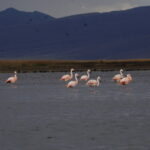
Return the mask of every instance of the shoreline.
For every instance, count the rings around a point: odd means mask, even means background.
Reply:
[[[113,71],[118,70],[121,68],[125,69],[126,70],[150,70],[150,59],[130,59],[126,60],[0,60],[0,72],[3,73],[13,72],[15,70],[18,72],[24,73],[27,72],[63,72],[71,70],[69,69],[72,68],[73,68],[78,71],[84,71],[88,69],[90,69],[93,71]]]

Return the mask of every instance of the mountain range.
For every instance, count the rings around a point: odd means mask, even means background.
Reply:
[[[84,60],[109,59],[125,59],[150,58],[150,6],[143,7],[139,7],[121,11],[115,11],[103,13],[92,13],[69,16],[61,18],[55,18],[46,14],[37,11],[31,12],[26,12],[14,9],[15,8],[9,8],[0,12],[0,59],[53,59],[57,60],[62,59],[79,60],[86,59]]]

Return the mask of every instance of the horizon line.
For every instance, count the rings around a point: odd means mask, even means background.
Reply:
[[[23,10],[12,7],[9,7],[2,10],[0,10],[0,13],[3,12],[10,10],[19,11],[17,12],[32,13],[36,13],[36,12],[44,14],[54,18],[57,19],[68,17],[79,15],[93,14],[94,13],[101,14],[105,14],[115,12],[122,12],[135,9],[141,8],[150,7],[150,5],[146,5],[144,6],[140,6],[124,9],[116,10],[104,11],[100,12],[96,11],[91,12],[81,13],[73,14],[60,17],[56,17],[41,11],[36,10],[30,11]]]

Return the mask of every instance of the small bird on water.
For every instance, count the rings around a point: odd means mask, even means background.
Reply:
[[[87,71],[87,75],[82,75],[80,79],[81,80],[86,81],[90,78],[90,74],[91,70],[89,68]]]
[[[89,86],[94,87],[95,86],[99,86],[100,85],[100,81],[101,79],[99,75],[97,78],[97,80],[93,79],[89,80],[86,84]]]
[[[17,73],[18,72],[14,71],[14,76],[8,78],[5,82],[8,83],[15,83],[16,82],[18,78],[17,77]]]
[[[74,69],[72,67],[70,70],[70,74],[63,75],[60,79],[60,80],[67,81],[72,79],[73,77],[73,73]]]
[[[76,78],[80,75],[77,73],[75,73],[75,81],[70,81],[66,86],[67,88],[71,88],[76,86],[78,83],[78,78]]]

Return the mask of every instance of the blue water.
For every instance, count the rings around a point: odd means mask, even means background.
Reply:
[[[18,74],[18,82],[12,85],[4,83],[4,80],[12,74],[0,74],[0,150],[150,150],[150,93],[150,71],[128,71],[133,77],[133,82],[126,86],[121,86],[111,81],[111,78],[118,72],[92,72],[91,77],[96,78],[99,74],[102,79],[100,86],[92,88],[86,86],[84,82],[80,83],[75,88],[69,89],[65,87],[65,82],[58,80],[65,73],[22,73]],[[83,74],[81,71],[79,74]]]

